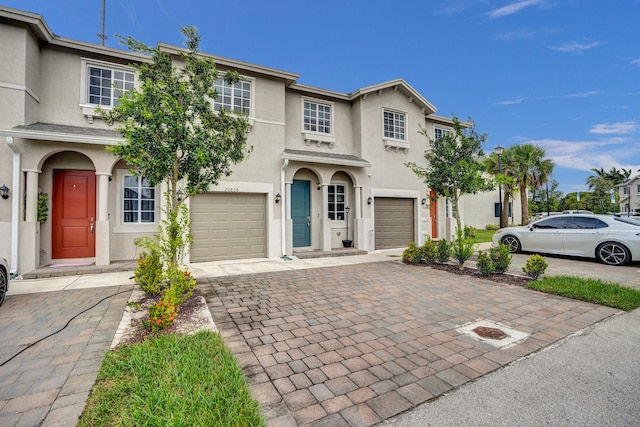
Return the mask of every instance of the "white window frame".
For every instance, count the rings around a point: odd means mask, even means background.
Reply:
[[[437,140],[447,135],[451,134],[452,131],[450,129],[439,127],[435,127],[434,130],[434,139]],[[440,132],[440,135],[438,135],[438,132]]]
[[[302,132],[306,133],[310,133],[322,135],[327,136],[334,136],[334,128],[335,104],[331,102],[311,98],[303,97],[302,100],[302,105],[301,112],[302,118],[301,122],[302,126]],[[309,103],[318,107],[320,106],[329,108],[329,132],[325,132],[318,130],[305,129],[306,124],[305,120],[306,116],[306,109],[305,104]],[[317,116],[315,127],[320,128],[320,126],[317,122],[319,119]]]
[[[314,142],[318,147],[323,143],[329,144],[329,148],[333,148],[336,139],[335,136],[335,103],[310,97],[301,97],[300,111],[301,131],[303,139],[307,146]],[[314,131],[305,129],[305,103],[309,103],[319,105],[330,107],[330,133]]]
[[[348,205],[348,197],[347,188],[346,182],[331,182],[328,187],[327,192],[327,199],[328,219],[335,222],[340,221],[346,221],[346,213],[345,209]],[[337,191],[337,187],[339,186],[343,187],[343,193],[334,192],[333,194],[335,197],[334,201],[332,202],[329,199],[332,194],[330,191],[330,187],[334,186]],[[343,194],[344,199],[341,203],[343,204],[343,209],[338,211],[337,206],[338,205],[337,196],[338,194]],[[334,205],[335,209],[331,210],[328,205],[332,203]],[[338,218],[339,214],[342,214],[342,219]],[[331,217],[332,213],[335,214],[333,219]]]
[[[251,77],[244,76],[240,76],[239,82],[248,83],[250,87],[249,90],[250,97],[249,102],[249,110],[247,113],[248,117],[252,118],[255,117],[255,91],[256,79]],[[216,83],[220,79],[222,79],[224,85],[228,85],[224,80],[224,76],[223,72],[220,72],[220,76],[216,79]],[[216,109],[216,99],[212,100],[212,105],[215,111]],[[232,93],[232,105],[234,97]],[[218,96],[220,97],[221,95],[218,90]]]
[[[111,110],[114,105],[103,105],[93,104],[89,102],[89,67],[93,67],[128,73],[132,73],[134,76],[134,88],[139,88],[138,77],[138,71],[134,68],[129,66],[102,61],[86,58],[81,58],[80,99],[80,106],[89,123],[92,123],[94,116],[99,116],[95,110],[98,106],[103,110]]]
[[[382,132],[383,142],[387,151],[393,148],[397,152],[402,148],[406,154],[411,146],[408,138],[409,120],[408,112],[386,107],[382,107]],[[388,114],[394,114],[394,129],[392,137],[386,135],[385,122],[385,116]],[[397,137],[395,121],[396,121],[396,116],[402,116],[404,120],[403,127],[403,139],[398,139]]]
[[[115,233],[156,232],[159,224],[160,206],[160,185],[155,185],[154,212],[154,222],[140,222],[132,223],[124,222],[124,197],[125,177],[134,175],[128,170],[122,169],[118,169],[116,175],[116,218],[114,230]]]

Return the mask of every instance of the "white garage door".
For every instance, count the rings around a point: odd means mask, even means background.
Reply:
[[[224,193],[203,193],[193,198],[191,202],[191,209],[193,244],[191,254],[191,262],[199,262],[232,259],[255,258],[266,257],[266,198],[264,194]]]
[[[414,225],[414,200],[406,198],[388,198],[376,197],[374,203],[375,249],[387,249],[407,247],[410,242],[415,240]]]

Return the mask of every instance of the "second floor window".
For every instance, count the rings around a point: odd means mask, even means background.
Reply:
[[[87,101],[89,104],[98,105],[106,107],[114,107],[119,105],[119,100],[122,94],[133,89],[135,81],[135,73],[127,71],[89,65],[87,69],[88,75],[88,97]]]
[[[215,86],[218,96],[214,101],[214,108],[216,111],[225,110],[231,110],[249,115],[251,108],[251,82],[247,81],[239,81],[232,85],[228,84],[223,78],[218,78],[216,81]]]
[[[314,132],[329,134],[331,134],[331,106],[326,104],[322,104],[308,101],[304,101],[304,130]]]
[[[384,138],[388,138],[398,140],[405,140],[405,127],[406,119],[405,114],[386,110],[383,112],[384,126]]]
[[[133,175],[125,175],[123,185],[123,218],[122,222],[125,224],[146,224],[155,222],[155,203],[156,199],[155,188],[150,185],[146,178]]]
[[[328,214],[330,220],[345,220],[345,185],[328,185]]]
[[[435,128],[435,139],[437,140],[450,133],[450,131],[448,130],[443,129],[439,128]]]

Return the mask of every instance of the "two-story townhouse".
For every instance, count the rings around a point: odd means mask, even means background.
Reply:
[[[436,108],[402,78],[359,89],[349,94],[298,84],[298,74],[213,56],[219,70],[238,70],[243,80],[230,88],[220,79],[214,108],[234,108],[249,114],[251,126],[247,141],[254,149],[247,159],[234,167],[233,173],[208,191],[189,200],[193,238],[190,262],[257,257],[276,258],[305,251],[324,251],[343,246],[343,240],[351,241],[354,248],[369,251],[407,246],[408,242],[451,236],[450,209],[444,200],[432,198],[422,182],[405,166],[406,162],[423,163],[427,141],[418,132],[421,126],[434,138],[451,128],[451,120],[434,114]],[[60,263],[93,263],[103,265],[136,257],[135,238],[157,232],[163,186],[150,187],[144,178],[130,174],[130,168],[105,151],[106,146],[122,142],[119,132],[96,115],[95,107],[110,108],[117,104],[120,92],[136,86],[136,69],[129,66],[149,58],[122,50],[66,39],[52,33],[41,16],[0,6],[0,143],[0,184],[7,183],[10,198],[0,201],[0,253],[10,259],[13,273],[25,273],[41,266]],[[39,194],[47,194],[46,221],[38,217]],[[180,48],[160,43],[158,47],[179,60]]]
[[[631,215],[635,215],[640,209],[640,174],[632,177],[618,186],[619,201],[620,207],[620,212]]]

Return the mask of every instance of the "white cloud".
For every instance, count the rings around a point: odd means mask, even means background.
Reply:
[[[640,58],[633,60],[629,64],[636,65],[640,66]]]
[[[630,134],[636,131],[640,126],[637,122],[633,121],[626,121],[628,122],[605,123],[595,125],[592,129],[589,130],[589,133],[594,134]]]
[[[539,4],[543,2],[543,0],[524,0],[518,2],[509,4],[500,8],[492,10],[487,14],[490,18],[495,19],[514,14],[527,7],[532,6]]]
[[[558,30],[552,28],[530,29],[526,28],[522,28],[517,30],[511,31],[507,31],[497,34],[494,38],[498,40],[505,41],[531,40],[541,36],[554,33],[558,31]]]
[[[582,43],[574,42],[576,41],[571,41],[558,46],[549,46],[550,49],[562,52],[580,52],[594,48],[600,45],[600,42]]]
[[[518,97],[514,99],[509,100],[505,100],[497,102],[497,105],[510,105],[519,104],[525,101],[532,100],[545,100],[552,99],[575,98],[585,98],[601,94],[603,92],[599,91],[592,90],[592,91],[583,92],[566,94],[560,95],[555,95],[536,97]]]

